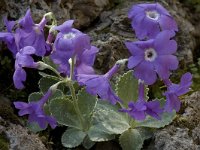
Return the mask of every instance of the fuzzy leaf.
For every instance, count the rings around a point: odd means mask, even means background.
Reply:
[[[156,129],[142,127],[141,128],[137,128],[137,129],[139,132],[143,140],[145,140],[151,138],[153,135],[153,131]]]
[[[27,126],[29,129],[30,130],[35,133],[45,130],[39,127],[41,126],[37,125],[39,124],[35,122],[30,122],[30,124],[29,122]]]
[[[95,142],[91,141],[89,137],[87,136],[86,136],[83,141],[82,144],[84,148],[88,149],[92,148],[93,145],[94,147]]]
[[[119,112],[119,107],[116,105],[114,106],[109,103],[105,101],[103,101],[99,100],[97,105],[95,109],[95,111],[93,117],[93,124],[99,126],[99,125],[104,127],[104,128],[111,133],[108,134],[120,134],[127,130],[130,127],[128,119],[125,113]]]
[[[145,127],[156,128],[160,128],[170,124],[173,120],[175,118],[176,112],[174,111],[171,113],[163,113],[162,118],[163,119],[159,120],[153,118],[149,116],[147,116],[147,117],[144,121],[138,122],[137,126],[140,127]]]
[[[74,128],[70,128],[66,130],[62,136],[62,140],[61,138],[62,144],[63,146],[69,148],[73,148],[81,144],[82,143],[84,138],[85,138],[86,135],[87,134],[82,131]]]
[[[57,98],[63,97],[64,95],[62,91],[58,89],[56,89],[52,96],[49,98],[51,100]]]
[[[117,94],[122,100],[124,105],[127,106],[128,106],[128,102],[132,100],[135,101],[137,100],[138,94],[138,81],[137,79],[133,77],[133,71],[129,71],[127,72],[121,76],[120,76],[118,81],[117,84],[116,88]]]
[[[47,77],[43,77],[40,79],[38,85],[39,83],[39,86],[40,90],[44,93],[46,93],[51,86],[56,83],[60,81],[59,80],[58,78],[55,78],[51,76],[52,77],[49,76]],[[59,90],[60,88],[63,92],[64,87],[63,84],[60,84],[58,87]]]
[[[115,137],[112,133],[105,128],[102,124],[97,124],[91,127],[90,128],[88,132],[88,137],[89,135],[90,140],[98,142],[104,141],[108,141],[114,139]]]
[[[48,74],[44,72],[39,71],[39,75],[41,75],[43,77],[47,77],[54,78],[58,80],[59,80],[59,78],[55,76]]]
[[[73,127],[80,129],[81,129],[81,125],[80,123],[77,115],[73,105],[69,98],[65,97],[66,98],[56,98],[50,101],[50,111],[55,118],[57,119],[58,123],[59,123],[66,126]]]
[[[96,107],[97,101],[97,97],[95,96],[93,96],[89,94],[84,90],[86,89],[83,89],[79,91],[77,96],[78,98],[78,105],[81,113],[85,121],[86,125],[86,126],[90,125],[91,119],[94,109],[95,105]]]
[[[50,58],[51,57],[44,57],[42,58],[43,62],[57,70],[57,65],[54,63],[53,62]]]
[[[40,92],[34,92],[30,94],[28,98],[28,102],[36,102],[40,100],[43,96],[44,95]]]
[[[123,133],[122,134],[119,138],[119,142],[123,150],[141,150],[143,144],[143,140],[138,130],[136,129],[130,129],[128,130]]]

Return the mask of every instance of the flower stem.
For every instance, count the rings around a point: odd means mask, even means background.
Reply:
[[[81,113],[78,105],[78,101],[75,91],[73,84],[74,69],[75,65],[75,57],[73,57],[69,60],[70,68],[70,76],[69,80],[68,85],[69,86],[72,97],[73,103],[74,108],[78,116],[78,118],[81,124],[82,129],[84,129],[84,120]]]
[[[38,62],[37,63],[37,69],[41,70],[48,69],[54,72],[58,77],[62,78],[60,75],[60,74],[56,69],[49,65],[41,61],[40,61]]]
[[[78,104],[78,100],[76,95],[75,90],[71,81],[69,82],[67,83],[69,83],[68,86],[69,86],[72,97],[73,103],[74,108],[77,114],[79,120],[81,124],[82,129],[84,129],[84,120],[80,111]]]
[[[70,80],[73,80],[74,73],[75,61],[75,57],[73,57],[69,59],[70,69]]]

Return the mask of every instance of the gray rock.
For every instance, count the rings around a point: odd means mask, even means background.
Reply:
[[[185,128],[179,128],[174,126],[170,126],[160,131],[155,134],[155,146],[156,150],[197,150],[197,146],[194,142],[192,138],[192,137],[189,136],[189,129]]]
[[[4,137],[8,142],[8,144],[9,150],[47,150],[45,146],[41,141],[40,139],[36,134],[30,133],[30,131],[24,127],[20,126],[22,125],[17,125],[6,121],[0,117],[0,136],[5,135]]]
[[[200,91],[198,91],[188,96],[183,99],[182,100],[182,104],[186,105],[186,108],[182,114],[179,114],[172,124],[168,126],[163,129],[159,130],[155,133],[153,142],[150,143],[149,147],[144,150],[195,150],[199,150],[200,146],[200,100]]]
[[[0,28],[1,30],[3,26],[2,21],[3,16],[7,16],[6,15],[14,20],[16,20],[23,16],[28,8],[31,8],[33,19],[38,23],[41,19],[44,14],[51,11],[54,13],[58,21],[58,24],[61,24],[67,20],[72,19],[76,20],[75,21],[75,26],[79,28],[81,27],[85,27],[89,26],[91,22],[95,20],[100,14],[103,10],[105,10],[109,8],[113,5],[114,1],[104,0],[61,0],[51,1],[45,0],[47,1],[41,0],[20,0],[16,1],[10,0],[2,0],[0,3],[0,15]]]

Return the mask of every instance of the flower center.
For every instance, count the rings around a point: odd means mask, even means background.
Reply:
[[[157,56],[157,55],[156,51],[152,48],[148,48],[150,49],[146,49],[145,54],[145,59],[146,61],[150,61],[150,62],[154,61]]]
[[[73,39],[76,35],[74,33],[70,32],[64,35],[64,39]]]
[[[146,16],[150,19],[154,20],[155,21],[159,19],[160,15],[157,11],[146,11]]]

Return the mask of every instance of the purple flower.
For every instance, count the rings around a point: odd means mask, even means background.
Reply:
[[[26,13],[25,17],[20,20],[19,19],[19,23],[20,27],[16,30],[15,36],[15,40],[19,50],[24,47],[27,46],[31,46],[35,48],[36,49],[35,54],[35,55],[40,56],[44,56],[48,47],[48,46],[45,41],[44,33],[43,29],[47,21],[44,17],[40,23],[35,25],[32,19],[30,9],[26,12]]]
[[[132,23],[132,28],[135,30],[136,34],[136,35],[139,39],[143,39],[147,37],[149,38],[153,38],[161,31],[165,30],[178,31],[178,29],[177,25],[175,21],[165,8],[164,8],[158,3],[154,3],[156,4],[142,4],[134,5],[131,9],[128,14],[128,16],[131,20],[132,19],[131,25]]]
[[[61,25],[53,28],[56,30],[60,31],[57,35],[56,39],[54,43],[54,49],[52,54],[51,55],[51,59],[52,59],[54,63],[59,65],[59,70],[60,72],[65,74],[69,74],[69,67],[68,60],[73,57],[76,57],[77,55],[81,56],[85,49],[91,49],[90,40],[89,36],[86,35],[81,32],[80,31],[73,28],[72,29],[73,20],[70,20],[65,22]]]
[[[15,24],[15,21],[8,21],[5,17],[4,20],[4,24],[6,25],[7,31],[8,32],[0,32],[0,41],[4,41],[6,44],[8,48],[13,54],[14,58],[17,52],[17,46],[15,42],[15,36],[13,32],[12,34],[12,30]]]
[[[121,100],[116,95],[112,89],[110,84],[109,81],[112,76],[119,68],[118,64],[117,66],[116,64],[113,68],[104,75],[84,74],[79,74],[77,75],[77,79],[80,85],[86,85],[86,90],[89,94],[94,95],[99,95],[102,100],[106,100],[110,102],[112,104],[116,104],[117,102],[121,102]]]
[[[45,115],[44,111],[43,109],[44,105],[48,99],[52,94],[52,92],[53,91],[49,90],[47,92],[39,101],[35,102],[31,102],[27,103],[23,102],[14,102],[15,107],[21,111],[18,112],[19,116],[29,115],[28,119],[30,123],[31,122],[37,122],[42,129],[46,129],[46,128],[48,124],[52,127],[50,128],[55,128],[57,126],[56,119],[54,117]]]
[[[159,120],[161,119],[160,115],[163,113],[163,109],[160,106],[160,104],[158,100],[152,101],[148,101],[147,103],[144,99],[144,85],[145,84],[141,83],[139,85],[139,97],[137,101],[135,102],[129,102],[128,107],[130,108],[126,109],[124,108],[120,110],[120,111],[128,113],[131,117],[137,120],[144,120],[146,118],[146,114],[147,114]]]
[[[94,70],[92,66],[93,66],[97,52],[100,50],[94,46],[90,46],[92,47],[89,49],[85,49],[81,55],[77,55],[76,60],[75,68],[75,72],[78,74],[94,74]]]
[[[25,17],[18,21],[19,27],[14,31],[16,32],[12,31],[14,26],[17,23],[13,21],[9,21],[6,19],[4,19],[4,22],[6,26],[8,32],[0,32],[0,40],[5,42],[7,45],[10,51],[13,53],[14,57],[18,51],[26,46],[31,46],[35,48],[36,49],[35,54],[39,56],[44,56],[46,52],[49,48],[45,41],[44,33],[43,29],[47,21],[44,17],[40,23],[35,25],[32,19],[30,9],[26,12],[26,13]]]
[[[175,84],[171,83],[168,79],[167,87],[167,91],[163,94],[165,95],[167,99],[166,100],[165,111],[170,112],[174,109],[178,112],[180,109],[180,107],[181,103],[178,97],[182,95],[187,93],[188,92],[190,87],[192,83],[192,75],[189,73],[185,73],[181,78],[180,84]]]
[[[137,120],[144,120],[146,118],[146,114],[147,114],[159,120],[161,119],[160,114],[162,114],[163,110],[160,108],[160,104],[158,100],[146,102],[144,100],[140,99],[138,99],[138,101],[134,103],[135,102],[129,102],[128,107],[130,108],[126,109],[121,109],[120,111],[128,113],[131,117]]]
[[[29,55],[34,54],[35,54],[36,49],[30,46],[27,46],[25,47],[19,51],[16,55],[15,66],[15,71],[13,77],[14,84],[17,89],[21,89],[24,88],[23,82],[26,80],[26,73],[23,68],[25,67],[30,68],[37,68],[38,66],[36,62],[34,62],[33,58]]]
[[[134,68],[134,74],[136,78],[143,80],[146,84],[150,85],[154,83],[156,81],[157,77],[156,73],[158,74],[161,79],[165,79],[169,77],[170,73],[170,70],[176,70],[178,66],[178,61],[176,57],[177,56],[171,55],[176,52],[177,48],[177,44],[175,40],[170,40],[170,38],[174,36],[174,32],[165,30],[161,32],[157,35],[155,39],[148,40],[146,41],[126,42],[126,46],[129,50],[132,55],[129,59],[128,62],[128,67],[129,69]]]

